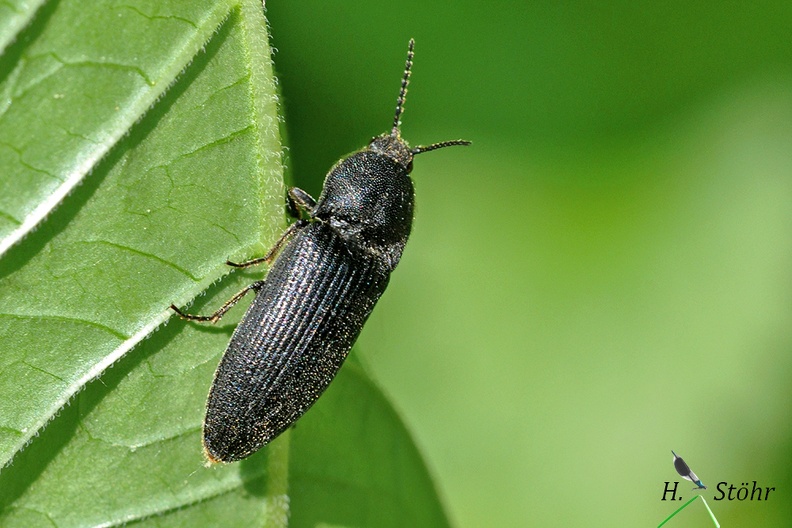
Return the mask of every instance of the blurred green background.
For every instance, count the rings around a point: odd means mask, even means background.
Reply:
[[[664,482],[678,480],[669,450],[679,453],[710,488],[704,494],[723,526],[789,526],[792,521],[792,442],[790,420],[792,353],[792,3],[632,2],[523,3],[475,2],[326,3],[318,2],[268,2],[267,9],[283,97],[293,182],[317,196],[325,173],[336,160],[390,126],[408,38],[416,38],[415,68],[403,122],[403,136],[415,145],[465,137],[475,145],[422,155],[416,162],[417,211],[414,232],[402,262],[359,341],[358,352],[399,409],[428,460],[453,521],[459,526],[655,526],[683,502],[661,502]],[[753,482],[779,490],[766,502],[715,501],[717,482]],[[697,501],[666,526],[712,526],[703,506]],[[678,486],[686,499],[692,484]]]

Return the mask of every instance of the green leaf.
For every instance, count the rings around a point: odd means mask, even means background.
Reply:
[[[256,1],[95,3],[62,0],[31,7],[4,5],[14,13],[0,21],[0,94],[0,249],[0,436],[0,526],[109,526],[132,522],[162,526],[249,526],[316,525],[435,526],[448,524],[427,471],[402,422],[358,364],[347,364],[326,394],[295,429],[243,463],[205,468],[199,440],[204,402],[218,360],[243,309],[235,309],[216,327],[185,323],[171,316],[169,303],[181,305],[206,291],[190,311],[209,312],[254,279],[252,273],[229,273],[224,260],[262,255],[284,230],[282,165],[276,92],[263,13]]]
[[[36,201],[36,209],[51,201],[58,202],[62,187],[43,186],[24,169],[54,164],[46,170],[56,175],[85,164],[85,150],[95,157],[110,151],[106,158],[82,169],[83,184],[23,243],[4,256],[1,300],[4,311],[1,321],[5,342],[0,390],[9,396],[0,405],[0,462],[6,462],[86,383],[123,355],[167,318],[169,301],[185,301],[222,276],[227,256],[259,246],[262,232],[271,240],[282,226],[282,190],[274,90],[267,60],[247,63],[245,49],[258,44],[266,60],[265,38],[249,38],[244,18],[228,5],[201,13],[151,14],[140,8],[98,6],[87,12],[79,2],[47,5],[51,12],[39,14],[26,32],[40,32],[21,52],[4,85],[4,92],[13,94],[11,104],[1,118],[3,142],[20,155],[3,160],[3,199],[15,202]],[[122,39],[130,57],[135,55],[128,42],[149,43],[154,34],[171,34],[159,24],[169,23],[189,30],[175,33],[173,41],[160,37],[155,48],[172,50],[152,60],[147,43],[138,51],[141,65],[123,67],[113,48]],[[35,64],[53,55],[70,58],[42,79]],[[166,95],[140,119],[147,107],[172,83]],[[92,60],[80,48],[90,34]],[[161,89],[151,94],[145,77]],[[148,95],[147,105],[138,107],[142,92]],[[189,56],[185,52],[184,41],[194,43]]]

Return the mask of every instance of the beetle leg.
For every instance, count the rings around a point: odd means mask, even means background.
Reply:
[[[306,211],[310,217],[317,203],[308,193],[297,187],[290,188],[287,196],[290,207],[296,212],[299,219],[300,211]]]
[[[292,187],[288,193],[288,209],[298,220],[289,227],[265,256],[240,263],[236,263],[231,261],[226,261],[226,265],[239,268],[245,268],[265,262],[269,264],[288,239],[298,230],[306,226],[308,221],[301,219],[301,212],[306,211],[310,216],[313,210],[316,206],[316,201],[306,192],[296,187]]]
[[[231,298],[219,309],[210,316],[204,316],[188,314],[182,311],[173,304],[169,307],[173,310],[183,319],[191,321],[215,323],[221,319],[226,312],[227,312],[250,291],[258,288],[262,285],[264,281],[257,281],[246,287]]]
[[[240,263],[236,263],[231,261],[226,261],[227,265],[238,268],[245,268],[265,262],[269,264],[288,239],[298,230],[308,225],[308,222],[304,220],[299,220],[290,225],[284,233],[265,256]]]

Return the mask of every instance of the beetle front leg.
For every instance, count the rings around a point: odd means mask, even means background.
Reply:
[[[317,204],[316,200],[306,192],[301,189],[296,187],[293,187],[289,189],[287,197],[290,207],[298,214],[297,218],[301,218],[300,212],[304,211],[307,212],[309,217],[312,217],[312,214]]]

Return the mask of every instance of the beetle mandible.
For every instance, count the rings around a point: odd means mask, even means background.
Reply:
[[[409,175],[416,154],[454,145],[470,145],[468,140],[452,140],[411,148],[400,136],[400,125],[414,54],[414,40],[410,40],[392,130],[372,139],[366,147],[339,161],[327,174],[319,200],[298,188],[290,188],[287,199],[298,217],[265,256],[242,263],[226,263],[241,268],[263,263],[273,264],[266,278],[246,287],[210,316],[189,315],[171,305],[175,312],[186,320],[215,323],[248,292],[255,291],[255,297],[235,330],[220,363],[209,394],[203,429],[204,450],[209,462],[232,462],[248,457],[287,429],[313,405],[337,373],[376,303],[384,291],[411,232],[415,192]]]

